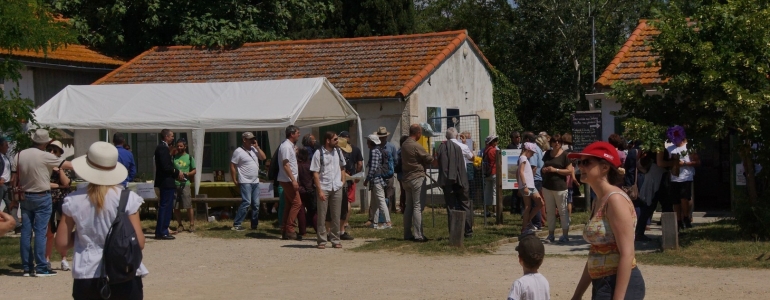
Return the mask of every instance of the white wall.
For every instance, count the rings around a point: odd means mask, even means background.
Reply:
[[[32,69],[24,67],[19,71],[22,77],[19,81],[19,91],[22,98],[26,98],[30,99],[34,101],[35,94],[34,93],[34,88],[33,73]],[[9,91],[15,87],[13,83],[8,80],[5,84],[6,91]]]
[[[606,141],[610,135],[614,133],[615,129],[615,116],[610,113],[621,110],[621,105],[611,98],[605,98],[607,97],[601,99],[602,123],[602,140]]]
[[[390,133],[389,140],[392,143],[398,148],[401,134],[401,118],[404,107],[407,103],[393,101],[389,102],[375,103],[361,103],[351,105],[359,114],[361,121],[363,144],[364,148],[363,150],[365,158],[368,158],[368,151],[366,148],[366,140],[367,136],[377,131],[381,125],[386,127]],[[358,146],[357,129],[354,141],[355,145]]]
[[[441,107],[443,118],[447,113],[447,108],[460,109],[460,115],[477,114],[483,119],[490,119],[490,134],[496,134],[493,98],[493,88],[491,76],[480,57],[475,54],[467,41],[448,59],[416,89],[417,101],[410,113],[412,123],[426,122],[427,107]],[[487,137],[474,137],[475,141],[480,141]],[[446,121],[442,126],[446,127]]]

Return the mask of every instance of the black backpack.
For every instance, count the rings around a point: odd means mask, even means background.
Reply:
[[[116,217],[112,224],[106,237],[103,252],[101,276],[103,286],[100,289],[100,293],[103,299],[109,299],[111,295],[109,285],[127,282],[134,279],[142,261],[142,252],[137,238],[137,234],[125,211],[130,192],[129,190],[122,190]]]
[[[277,180],[278,175],[280,166],[279,167],[279,162],[278,155],[279,157],[280,144],[279,146],[273,154],[271,158],[271,162],[270,167],[268,171],[268,179],[273,181]],[[277,187],[275,190],[277,191]]]

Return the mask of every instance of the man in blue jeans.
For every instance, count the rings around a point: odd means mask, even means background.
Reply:
[[[41,277],[55,276],[56,272],[49,269],[45,257],[46,233],[52,210],[52,202],[50,182],[50,176],[55,168],[72,169],[71,164],[63,159],[45,151],[46,146],[52,141],[47,130],[37,129],[32,136],[33,146],[18,153],[14,159],[18,162],[15,167],[16,177],[20,188],[24,193],[25,200],[20,203],[22,215],[22,222],[20,248],[24,277],[32,276]],[[34,248],[32,248],[32,234],[34,230]]]
[[[240,187],[242,202],[235,216],[232,230],[239,231],[245,230],[241,225],[247,213],[250,205],[252,210],[251,223],[251,230],[257,229],[260,203],[259,194],[259,160],[265,160],[266,156],[257,143],[255,137],[252,132],[244,132],[242,135],[242,145],[233,152],[230,165],[230,172],[233,182]],[[236,169],[238,175],[236,178]]]

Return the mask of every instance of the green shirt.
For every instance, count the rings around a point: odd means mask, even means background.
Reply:
[[[174,158],[174,164],[176,169],[183,173],[187,173],[192,170],[196,169],[195,160],[188,154],[186,153],[182,155],[176,155]],[[181,186],[183,182],[177,181],[175,182],[177,186]]]

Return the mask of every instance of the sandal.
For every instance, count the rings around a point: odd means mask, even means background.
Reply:
[[[332,247],[336,249],[341,249],[342,247],[342,245],[340,244],[336,244]]]
[[[325,249],[325,245],[318,245],[317,248],[320,249]]]
[[[179,232],[170,229],[170,228],[168,229],[169,235],[175,235]]]
[[[184,231],[185,229],[184,225],[180,224],[177,227],[177,231],[180,232]]]
[[[190,225],[189,231],[190,233],[194,233],[195,231],[195,227],[194,225]]]

